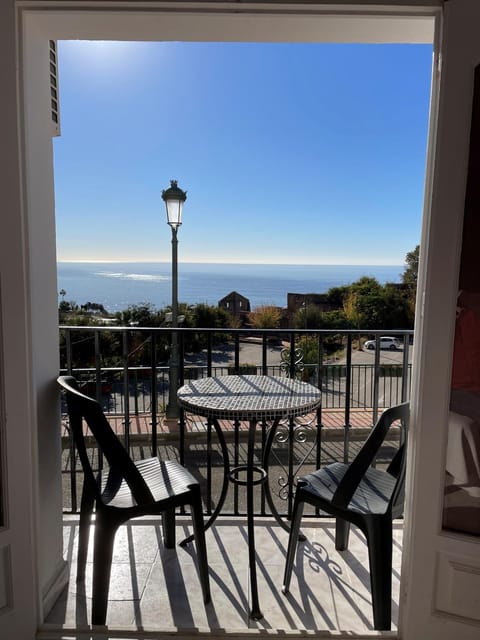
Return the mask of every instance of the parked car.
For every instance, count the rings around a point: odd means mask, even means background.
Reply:
[[[380,349],[396,350],[401,348],[401,343],[396,337],[382,336],[379,340]],[[372,350],[376,348],[376,340],[369,340],[364,343],[364,348]]]

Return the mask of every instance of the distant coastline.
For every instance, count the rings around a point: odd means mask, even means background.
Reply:
[[[237,291],[249,299],[252,307],[267,303],[286,308],[288,293],[324,293],[333,287],[351,284],[363,276],[375,277],[382,285],[388,282],[399,282],[406,265],[326,265],[219,263],[179,263],[179,301],[191,304],[204,303],[217,306],[219,300],[232,291]],[[80,304],[91,302],[101,303],[109,311],[113,312],[124,309],[133,304],[149,303],[160,309],[171,303],[171,264],[167,262],[88,262],[58,261],[58,291],[66,290],[65,299]]]

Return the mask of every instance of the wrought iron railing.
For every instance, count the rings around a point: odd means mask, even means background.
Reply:
[[[298,421],[289,421],[278,428],[269,463],[269,483],[276,509],[287,517],[291,510],[292,488],[298,475],[332,460],[348,460],[363,440],[382,409],[409,399],[411,365],[409,355],[413,331],[363,331],[208,329],[182,329],[176,329],[180,355],[178,365],[179,385],[193,378],[241,373],[265,375],[294,376],[310,382],[322,390],[322,405],[319,411]],[[62,326],[60,330],[60,350],[61,372],[75,375],[85,393],[98,399],[123,442],[135,459],[152,455],[174,458],[187,466],[200,479],[204,493],[206,514],[211,513],[223,480],[222,452],[212,425],[203,419],[180,412],[178,421],[166,420],[165,411],[169,396],[169,346],[172,328],[108,327],[78,327]],[[76,451],[64,419],[62,428],[64,495],[64,510],[74,512],[78,510],[82,476]],[[386,333],[399,337],[405,346],[393,362],[378,349],[368,353],[371,363],[353,363],[359,334],[377,339]],[[243,463],[246,427],[242,422],[224,426],[232,464]],[[235,485],[224,511],[227,515],[244,513],[243,494]],[[257,344],[257,361],[244,360],[243,344]],[[259,490],[257,510],[262,515],[270,514],[263,491]],[[259,460],[270,425],[264,424],[259,427]],[[92,448],[91,454],[101,468],[102,457]]]

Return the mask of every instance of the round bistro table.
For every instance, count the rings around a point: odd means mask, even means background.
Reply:
[[[229,375],[231,376],[210,377],[192,381],[178,389],[178,403],[187,412],[210,419],[219,436],[225,464],[224,486],[216,508],[206,525],[207,529],[216,518],[223,505],[227,491],[228,481],[246,486],[247,508],[247,524],[251,593],[251,618],[257,620],[263,617],[259,605],[255,557],[253,488],[267,480],[266,468],[254,464],[255,435],[257,422],[272,421],[271,436],[266,446],[265,459],[270,449],[275,429],[281,419],[298,417],[309,413],[317,409],[321,402],[321,391],[310,384],[283,377],[256,375]],[[248,421],[249,425],[246,465],[238,466],[230,470],[230,466],[227,449],[219,420]],[[269,491],[266,495],[273,512],[278,519],[278,514],[273,506]],[[240,477],[243,472],[246,476],[245,481]]]

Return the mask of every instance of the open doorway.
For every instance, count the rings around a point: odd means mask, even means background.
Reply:
[[[206,301],[213,304],[235,287],[221,280],[225,290],[215,290],[216,281],[229,270],[239,278],[247,265],[233,266],[247,260],[255,270],[245,274],[242,291],[259,304],[268,304],[275,271],[283,282],[298,271],[330,262],[330,286],[342,286],[347,267],[354,274],[351,281],[366,276],[400,285],[404,256],[420,243],[431,79],[432,44],[178,43],[58,41],[56,49],[59,72],[60,137],[54,141],[59,281],[62,308],[77,313],[101,309],[102,323],[126,312],[129,305],[154,304],[167,307],[170,293],[170,265],[158,266],[157,260],[168,260],[169,239],[160,220],[160,176],[182,177],[181,186],[189,189],[181,237],[182,263],[180,273],[181,301],[193,305]],[[350,604],[350,616],[314,615],[303,623],[312,628],[369,628],[369,616],[364,616],[351,593],[365,588],[358,575],[345,567],[344,574],[355,577],[345,591],[329,577],[333,592]],[[297,276],[297,286],[319,295],[328,289],[320,277],[306,284]],[[202,279],[201,297],[196,299],[197,289],[188,286],[198,271]],[[264,293],[251,290],[253,276],[264,285]],[[66,602],[66,620],[71,623],[72,604]],[[222,621],[219,626],[232,628],[241,623]],[[287,288],[276,304],[286,306]],[[281,629],[288,623],[282,619],[270,624]],[[397,553],[395,573],[399,574],[401,556]],[[219,263],[211,273],[207,262]],[[401,526],[395,542],[400,549]]]
[[[58,39],[67,38],[64,34],[62,37],[62,30],[60,27],[58,30]],[[50,283],[50,288],[49,289],[50,293],[52,293],[53,289],[51,285],[53,283]],[[84,25],[81,30],[84,28],[88,31],[88,25]],[[119,37],[121,36],[125,37],[125,31],[123,34],[119,33]],[[111,33],[109,33],[108,36],[111,37]],[[50,299],[50,303],[54,300]],[[68,37],[72,37],[70,35],[70,33]],[[52,257],[52,253],[50,257]],[[55,289],[57,288],[55,285]],[[47,199],[48,201],[48,196]],[[50,266],[51,268],[51,263]],[[56,294],[55,297],[56,299]]]

